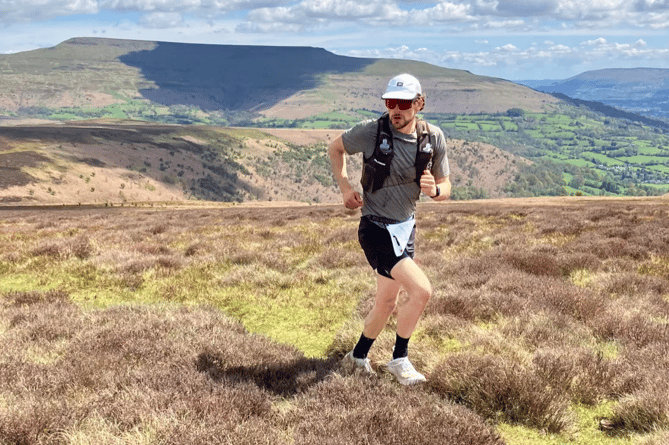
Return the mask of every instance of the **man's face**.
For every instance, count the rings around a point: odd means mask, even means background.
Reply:
[[[407,100],[387,99],[385,103],[390,119],[391,123],[396,130],[409,133],[413,131],[413,126],[411,125],[420,110],[420,101],[416,99],[412,100]]]

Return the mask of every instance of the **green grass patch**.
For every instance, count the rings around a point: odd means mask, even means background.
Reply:
[[[600,164],[608,166],[624,166],[625,163],[616,159],[610,157],[604,154],[599,153],[595,152],[585,152],[580,155],[584,158],[591,161],[594,161]]]
[[[599,430],[599,419],[612,415],[613,402],[607,402],[595,407],[591,407],[579,405],[571,406],[570,410],[577,420],[578,428],[578,434],[545,434],[520,425],[501,424],[497,428],[508,445],[563,445],[567,444],[580,445],[621,445],[637,443],[632,437],[612,437]]]

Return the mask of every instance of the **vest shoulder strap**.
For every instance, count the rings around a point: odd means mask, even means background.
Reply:
[[[417,148],[415,166],[416,171],[415,178],[415,182],[420,185],[420,178],[425,170],[430,170],[432,166],[433,148],[431,144],[431,141],[428,123],[422,119],[417,121],[416,125],[417,139]]]
[[[363,190],[373,193],[382,188],[384,183],[390,172],[390,166],[394,155],[393,136],[388,113],[384,113],[377,121],[377,133],[374,151],[372,155],[368,158],[364,158],[363,174],[361,180]],[[415,164],[416,171],[415,182],[419,184],[421,175],[425,169],[431,168],[432,156],[432,147],[430,143],[430,134],[428,125],[426,121],[421,119],[416,122],[417,148]]]
[[[392,131],[390,128],[389,115],[386,113],[377,120],[377,132],[374,151],[369,158],[364,158],[364,162],[363,173],[361,179],[363,190],[373,193],[383,187],[385,180],[390,175],[390,166],[394,155]]]

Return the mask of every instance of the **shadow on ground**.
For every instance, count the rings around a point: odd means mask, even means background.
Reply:
[[[340,369],[340,358],[316,359],[303,357],[288,363],[274,364],[260,363],[249,366],[239,366],[227,367],[222,356],[209,353],[201,353],[196,360],[196,367],[198,371],[208,374],[214,381],[227,383],[250,382],[276,395],[283,397],[291,397],[303,392],[322,381],[328,376]]]

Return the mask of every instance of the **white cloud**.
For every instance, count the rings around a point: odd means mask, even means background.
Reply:
[[[145,15],[141,18],[139,23],[142,27],[157,29],[165,29],[178,27],[184,24],[183,14],[179,13],[174,13],[156,12]]]
[[[630,43],[611,42],[604,38],[599,38],[585,41],[578,45],[573,46],[547,41],[539,44],[533,43],[523,48],[516,44],[508,43],[497,46],[488,51],[467,51],[452,49],[413,49],[406,45],[379,50],[361,51],[351,51],[348,55],[359,57],[392,58],[418,60],[449,68],[464,69],[477,73],[485,73],[511,79],[552,78],[556,79],[568,77],[597,67],[604,63],[610,66],[630,67],[639,66],[653,66],[653,61],[669,59],[669,48],[650,48],[642,38]],[[571,68],[570,74],[563,74],[565,67]],[[543,70],[549,74],[532,74]]]
[[[510,44],[503,45],[505,46],[495,48],[496,51],[513,52],[518,50],[518,49],[515,45],[511,44]]]
[[[130,12],[188,14],[216,20],[236,13],[242,24],[237,28],[246,32],[299,32],[316,29],[333,29],[339,26],[395,26],[416,27],[441,26],[445,32],[502,32],[513,33],[580,32],[587,29],[597,30],[615,26],[617,31],[627,29],[631,32],[646,29],[659,31],[669,28],[669,0],[456,0],[429,2],[413,0],[371,0],[366,2],[357,0],[80,0],[0,0],[0,24],[42,22],[59,17],[96,14],[101,11],[124,13]],[[167,26],[171,23],[180,26],[173,16],[152,16],[144,19],[140,24]]]
[[[589,46],[604,46],[608,45],[608,41],[604,38],[599,38],[594,40],[590,40],[583,42],[582,41],[582,45]]]
[[[264,7],[274,7],[293,3],[289,0],[68,0],[0,0],[0,22],[5,24],[18,23],[41,22],[56,18],[77,15],[95,14],[104,10],[122,13],[129,12],[190,12],[200,15],[222,15],[234,11],[244,11]]]
[[[394,4],[383,1],[362,2],[358,1],[324,0],[304,0],[296,4],[286,7],[261,8],[248,12],[248,22],[244,24],[239,29],[264,31],[270,25],[279,32],[284,24],[289,26],[287,30],[294,29],[299,24],[298,29],[308,29],[334,22],[365,23],[381,23],[390,26],[401,21],[405,21],[410,13],[400,9]]]
[[[669,0],[637,0],[634,2],[634,6],[637,11],[658,11],[669,10]]]
[[[585,59],[591,60],[595,59],[602,60],[642,60],[651,63],[655,60],[664,58],[665,60],[669,54],[669,48],[649,48],[647,44],[643,39],[639,39],[633,43],[626,43],[610,42],[603,38],[594,40],[582,41],[580,55]]]
[[[523,17],[536,16],[544,16],[553,14],[559,6],[559,0],[498,0],[495,8],[497,12],[503,15],[519,16]]]
[[[37,22],[49,20],[58,17],[76,14],[95,14],[100,11],[96,0],[79,0],[72,2],[66,3],[60,0],[45,0],[41,1],[31,0],[0,0],[0,23],[9,24],[14,23]]]
[[[420,26],[420,24],[434,23],[441,22],[445,23],[454,22],[470,22],[475,20],[475,18],[472,14],[472,8],[468,5],[449,2],[441,2],[433,7],[424,9],[423,10],[413,9],[410,13],[411,17],[414,18],[416,24]]]
[[[517,29],[526,25],[525,21],[521,19],[515,20],[492,20],[483,22],[474,26],[474,28],[478,29],[491,30],[506,30]]]

